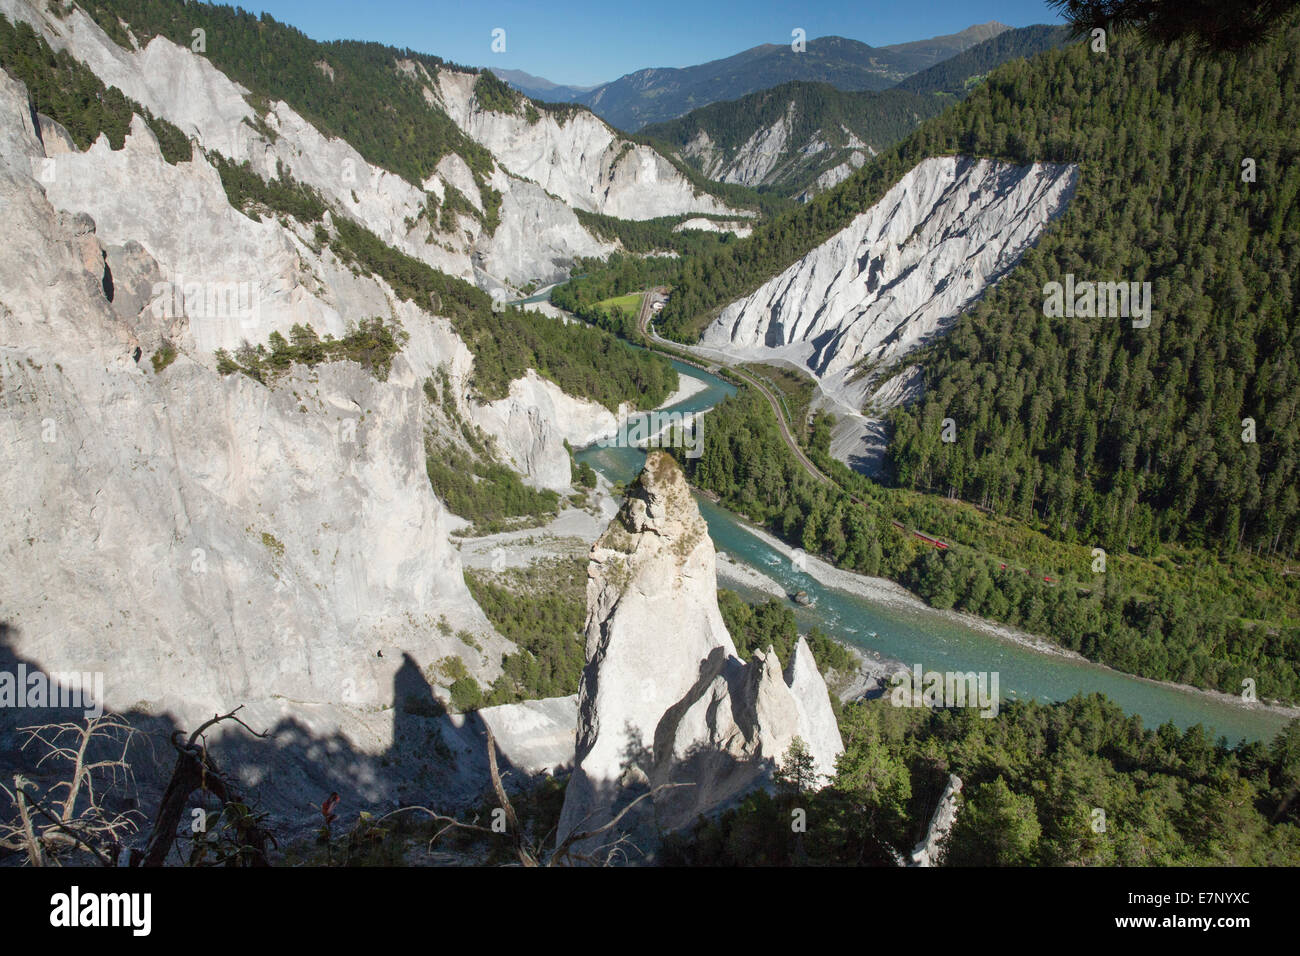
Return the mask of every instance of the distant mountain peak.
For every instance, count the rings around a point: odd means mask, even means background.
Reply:
[[[581,103],[621,130],[636,130],[646,125],[670,120],[710,103],[733,99],[791,81],[823,82],[845,91],[883,90],[916,73],[933,66],[1011,28],[993,21],[970,26],[958,33],[876,48],[859,40],[832,34],[809,40],[804,52],[794,53],[788,43],[764,43],[722,58],[687,67],[651,67],[635,71],[608,83],[589,88],[560,86],[518,71],[494,71],[513,86],[534,99]]]
[[[520,70],[491,68],[491,72],[507,83],[526,93],[530,90],[537,92],[560,90],[580,92],[586,92],[596,89],[600,84],[588,86],[573,86],[556,83],[545,78]],[[543,96],[538,98],[547,98]]]

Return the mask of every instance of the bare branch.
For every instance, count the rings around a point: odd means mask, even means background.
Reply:
[[[31,866],[58,865],[62,850],[87,851],[105,866],[114,862],[104,847],[110,842],[117,845],[124,834],[135,829],[132,811],[109,813],[102,807],[97,778],[105,775],[113,786],[133,779],[126,756],[136,731],[114,714],[85,719],[84,724],[66,722],[18,728],[25,736],[21,749],[39,747],[41,752],[34,762],[37,769],[59,760],[69,765],[66,779],[55,780],[39,792],[32,782],[22,777],[14,777],[15,791],[0,787],[16,806],[17,822],[0,821],[0,840],[6,847],[24,850]],[[93,760],[87,758],[95,741],[121,739],[121,758]],[[74,739],[71,745],[65,742],[70,735]]]
[[[539,863],[536,853],[525,847],[521,828],[516,814],[502,783],[497,765],[496,754],[497,746],[491,730],[486,730],[489,773],[493,789],[499,805],[505,813],[507,825],[515,846],[516,853],[524,867],[537,867]]]
[[[235,715],[244,708],[242,704],[229,713],[222,715],[216,715],[204,723],[190,735],[188,747],[194,747],[197,741],[207,729],[223,721],[232,720],[244,728],[255,737],[263,739],[269,736],[269,731],[259,732],[254,731],[241,719]]]
[[[588,831],[572,831],[560,844],[552,857],[552,862],[558,858],[572,856],[582,859],[585,856],[571,852],[572,845],[597,837],[614,829],[623,818],[645,799],[655,797],[662,791],[695,785],[691,783],[671,783],[661,785],[642,794],[633,800],[608,822],[594,830]],[[615,847],[623,841],[621,838],[608,846]]]
[[[176,764],[159,806],[151,835],[142,860],[143,865],[149,867],[163,865],[175,842],[179,823],[190,795],[198,789],[211,793],[226,806],[246,803],[235,784],[220,771],[205,744],[198,744],[205,731],[222,721],[231,720],[259,738],[266,738],[270,732],[257,733],[236,716],[242,705],[229,713],[217,715],[200,725],[183,744],[183,731],[172,732],[171,742],[178,755]],[[252,865],[268,867],[267,845],[277,845],[274,836],[257,822],[252,822],[248,827]]]
[[[44,859],[28,812],[25,788],[26,781],[19,776],[15,776],[15,801],[18,809],[24,846],[27,850],[29,859],[33,866],[44,867]]]

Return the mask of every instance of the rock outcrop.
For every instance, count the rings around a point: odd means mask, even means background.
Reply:
[[[439,334],[431,317],[409,323],[429,358],[397,356],[385,382],[350,362],[295,369],[274,389],[241,375],[223,376],[187,353],[203,335],[202,320],[154,315],[138,294],[157,264],[134,239],[155,240],[125,206],[102,207],[108,225],[101,231],[62,176],[41,184],[32,174],[44,156],[22,86],[0,71],[0,233],[12,244],[0,261],[0,491],[5,501],[0,603],[9,651],[51,670],[102,671],[109,707],[140,706],[192,719],[241,702],[279,712],[280,700],[359,710],[391,705],[394,675],[406,651],[421,668],[465,646],[437,627],[440,618],[476,637],[482,652],[466,656],[470,672],[490,681],[511,645],[498,636],[467,592],[448,536],[447,516],[424,475],[422,384],[413,364],[430,360]],[[129,192],[127,183],[96,175],[129,158],[140,204],[156,199],[147,139],[135,136],[136,147],[60,155],[60,163],[80,160],[88,182]],[[154,368],[145,349],[165,336],[182,347],[168,364]],[[173,173],[201,183],[212,170],[180,164]],[[295,298],[304,310],[327,308],[300,290]],[[222,256],[219,228],[210,224],[214,255]],[[182,253],[163,241],[165,255]]]
[[[925,838],[913,849],[909,865],[919,867],[929,867],[941,862],[939,858],[943,843],[956,821],[959,795],[963,787],[962,779],[951,773],[928,827]]]
[[[699,126],[685,143],[676,138],[686,134],[673,130],[674,124],[645,131],[651,135],[668,130],[668,142],[680,142],[677,155],[710,179],[753,187],[777,187],[805,201],[846,179],[878,151],[842,123],[814,126],[825,103],[810,103],[805,95],[797,95],[785,102],[784,110],[773,117],[768,97],[780,94],[780,89],[729,104],[734,115],[698,119]],[[754,130],[743,141],[729,147],[716,142],[709,129],[719,136],[727,127],[726,119],[732,119]],[[745,108],[749,104],[765,115],[761,119]]]
[[[748,359],[784,358],[802,364],[819,379],[823,389],[858,408],[870,390],[870,379],[854,377],[861,362],[884,364],[905,355],[950,326],[958,314],[1014,264],[1067,202],[1078,174],[1074,166],[1041,164],[1017,166],[990,161],[948,157],[925,160],[906,174],[883,198],[836,234],[748,296],[726,306],[706,330],[700,344]]]
[[[678,828],[770,781],[783,755],[797,736],[808,745],[819,773],[830,774],[842,746],[825,687],[806,644],[799,642],[785,677],[772,650],[758,652],[748,664],[739,658],[716,603],[715,549],[681,470],[669,454],[653,451],[621,510],[592,548],[589,570],[585,668],[580,689],[575,769],[567,791],[557,838],[600,827],[644,793],[655,792],[617,825],[618,832],[648,834],[656,828]],[[609,834],[586,841],[583,850],[593,851],[613,838]]]
[[[488,779],[486,731],[490,731],[494,737],[502,770],[528,775],[553,774],[572,766],[574,752],[574,728],[576,723],[577,699],[575,695],[525,701],[480,709],[468,714],[449,714],[438,719],[443,742],[456,752],[458,768],[481,784]]]
[[[674,232],[680,232],[688,230],[695,230],[713,232],[730,232],[741,238],[749,236],[753,229],[752,225],[731,221],[720,221],[702,217],[686,220],[674,227]]]
[[[530,370],[525,377],[512,381],[508,397],[496,401],[474,406],[471,413],[475,423],[496,438],[497,448],[508,463],[523,475],[529,484],[557,491],[569,488],[571,483],[571,461],[565,442],[575,449],[584,447],[617,432],[617,419],[609,410],[596,403],[567,396],[559,387]]]
[[[758,129],[735,152],[725,164],[718,160],[714,162],[719,168],[709,174],[725,182],[756,186],[764,183],[783,159],[789,146],[788,141],[794,118],[795,103],[790,102],[785,115],[769,126]]]
[[[867,146],[867,153],[857,147],[847,154],[845,160],[820,173],[808,189],[799,194],[798,199],[802,202],[808,202],[818,194],[835,186],[847,179],[867,161],[868,153],[874,155],[876,151]]]

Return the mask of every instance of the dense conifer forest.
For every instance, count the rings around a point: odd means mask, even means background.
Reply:
[[[718,307],[747,292],[848,223],[925,156],[953,154],[1080,164],[1081,182],[1066,211],[1019,264],[922,357],[926,395],[918,405],[895,413],[891,454],[901,485],[959,495],[1003,514],[1049,518],[1062,537],[1116,549],[1149,550],[1158,540],[1295,555],[1300,521],[1297,474],[1300,343],[1295,307],[1300,270],[1300,131],[1290,119],[1300,108],[1300,28],[1294,25],[1259,50],[1229,58],[1143,44],[1130,35],[1113,38],[1105,55],[1081,43],[995,69],[964,103],[934,119],[840,187],[759,229],[754,236],[684,262],[660,331],[690,341]],[[1151,282],[1155,315],[1147,329],[1116,319],[1063,319],[1044,316],[1044,285],[1071,274],[1103,281]],[[945,417],[957,421],[957,443],[942,443],[939,426]],[[1247,419],[1254,420],[1255,441],[1243,441]]]
[[[1292,579],[1268,562],[1245,555],[1225,558],[1171,547],[1154,559],[1136,555],[1114,555],[1104,573],[1095,573],[1092,552],[1016,522],[979,513],[971,506],[881,485],[851,471],[830,457],[828,418],[818,417],[806,449],[817,465],[836,479],[837,488],[813,480],[783,442],[768,402],[751,389],[744,389],[707,414],[702,457],[682,459],[693,484],[719,495],[723,504],[775,532],[789,543],[852,571],[899,580],[936,608],[964,610],[1042,635],[1091,659],[1141,676],[1240,693],[1245,679],[1255,680],[1259,695],[1300,701],[1300,629],[1294,621],[1295,591]],[[941,551],[910,534],[916,528],[941,537],[950,547]]]
[[[819,133],[843,141],[842,127],[848,129],[873,148],[894,143],[916,127],[920,120],[936,114],[946,105],[928,96],[902,90],[868,91],[844,91],[825,83],[794,81],[744,96],[740,99],[710,104],[676,119],[642,128],[641,135],[676,151],[683,148],[703,132],[721,150],[730,151],[742,145],[759,129],[773,126],[787,117],[787,111],[794,103],[793,122],[787,131],[788,141],[797,149]]]
[[[839,720],[846,748],[831,786],[815,793],[801,793],[791,780],[774,794],[759,791],[720,817],[702,820],[689,832],[669,839],[663,862],[671,865],[894,865],[922,840],[950,773],[963,780],[956,823],[944,847],[944,863],[956,866],[1204,866],[1295,865],[1300,862],[1300,816],[1294,796],[1300,783],[1300,720],[1270,743],[1228,747],[1210,740],[1199,725],[1182,732],[1169,723],[1152,730],[1099,695],[1079,696],[1061,703],[1013,702],[994,720],[981,719],[975,711],[892,707],[882,700],[848,705]],[[794,807],[807,811],[807,833],[799,833],[789,824]]]

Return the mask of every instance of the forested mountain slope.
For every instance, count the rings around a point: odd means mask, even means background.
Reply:
[[[1044,51],[1062,46],[1070,40],[1070,28],[1066,26],[1040,24],[1005,31],[900,81],[893,89],[918,93],[962,95],[978,80],[994,68],[1013,59],[1033,56]]]
[[[945,103],[931,96],[893,90],[846,92],[824,83],[790,82],[731,101],[711,104],[670,122],[646,126],[640,134],[681,156],[708,178],[747,185],[804,188],[820,173],[856,154],[856,166],[913,130],[922,120],[941,111]]]
[[[925,399],[897,416],[892,454],[901,483],[955,493],[1009,514],[1050,516],[1061,536],[1113,548],[1144,548],[1162,538],[1295,553],[1300,508],[1296,488],[1300,355],[1295,304],[1300,271],[1299,58],[1295,24],[1257,52],[1220,60],[1118,36],[1103,55],[1081,43],[998,68],[957,108],[929,122],[841,186],[735,243],[685,263],[661,328],[691,340],[720,307],[751,290],[849,223],[923,158],[951,154],[1079,164],[1081,181],[1067,211],[1011,274],[965,315],[924,361]],[[1119,318],[1051,318],[1044,314],[1045,285],[1073,274],[1081,281],[1151,282],[1153,317],[1145,329]],[[956,443],[940,440],[945,417],[956,421]],[[1257,441],[1242,441],[1246,418],[1255,420]],[[1255,181],[1242,181],[1247,158]]]
[[[732,99],[789,81],[824,82],[842,90],[882,90],[1007,28],[991,22],[952,35],[891,47],[874,47],[856,40],[835,36],[807,39],[803,49],[795,52],[791,42],[764,44],[718,60],[682,68],[653,68],[636,71],[587,91],[571,91],[565,98],[587,106],[613,126],[633,132],[650,123],[664,122],[718,100]],[[557,98],[559,88],[548,91],[524,90],[546,98]]]
[[[734,100],[710,104],[671,121],[643,127],[641,135],[661,146],[663,152],[674,152],[710,179],[774,188],[779,194],[807,198],[844,180],[872,156],[902,139],[925,119],[935,115],[965,95],[991,68],[1015,58],[1032,56],[1066,42],[1068,28],[1042,25],[1006,30],[903,80],[897,87],[882,91],[844,91],[824,83],[790,82]]]

